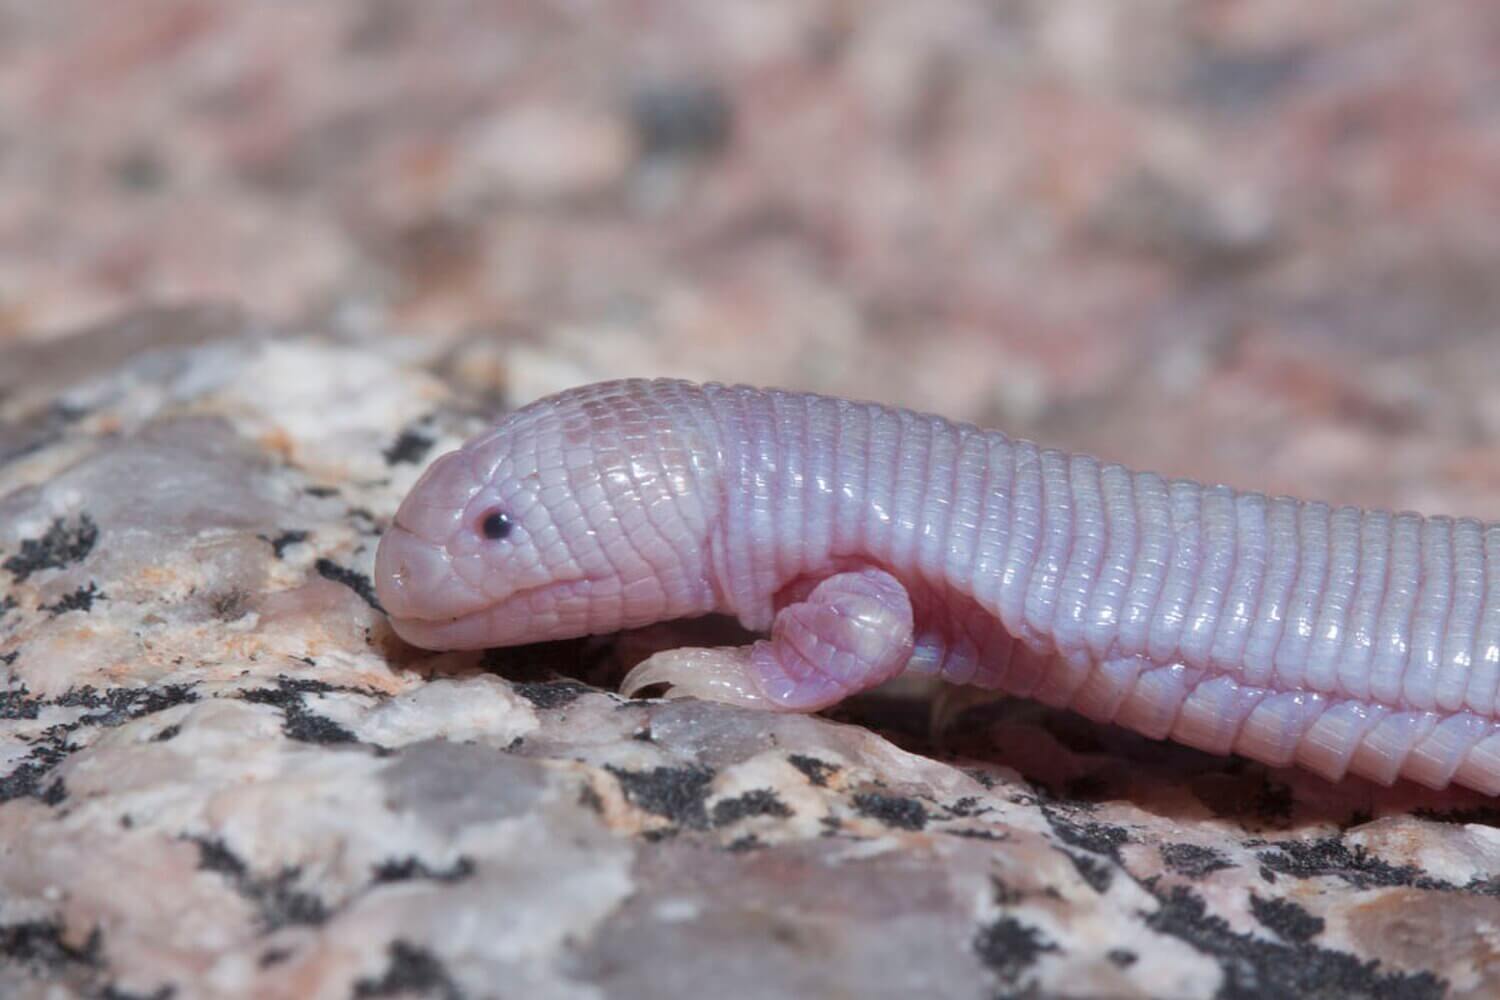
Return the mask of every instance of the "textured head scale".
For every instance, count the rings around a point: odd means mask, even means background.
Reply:
[[[542,399],[506,417],[497,427],[436,460],[403,501],[377,552],[375,575],[378,595],[399,635],[426,648],[478,648],[595,634],[710,611],[716,604],[709,569],[709,538],[719,510],[716,448],[700,389],[686,382],[627,380],[587,386]]]

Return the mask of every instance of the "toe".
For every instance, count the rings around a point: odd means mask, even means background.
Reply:
[[[669,685],[666,697],[673,698],[687,697],[749,707],[774,708],[761,692],[752,675],[751,658],[747,647],[715,648],[689,648],[668,649],[655,654],[633,668],[621,682],[621,692],[630,698],[647,688],[659,685]]]

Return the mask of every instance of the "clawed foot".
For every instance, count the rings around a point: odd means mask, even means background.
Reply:
[[[784,711],[814,712],[892,678],[905,666],[913,651],[913,614],[910,599],[899,581],[880,569],[867,569],[836,574],[821,581],[778,611],[769,638],[747,646],[727,649],[685,648],[656,653],[631,671],[621,686],[627,696],[655,684],[671,684],[673,697],[688,697]]]
[[[633,668],[621,682],[621,693],[630,698],[647,688],[659,685],[669,685],[665,698],[689,697],[747,707],[765,708],[772,707],[750,678],[751,660],[750,647],[698,648],[690,647],[667,650],[654,654]]]

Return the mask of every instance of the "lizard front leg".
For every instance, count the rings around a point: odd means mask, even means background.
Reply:
[[[627,696],[651,685],[670,684],[674,695],[789,711],[815,711],[891,679],[905,668],[914,648],[912,603],[906,589],[894,576],[880,569],[866,568],[831,575],[807,589],[805,585],[795,588],[806,593],[779,608],[773,621],[770,638],[746,646],[726,649],[684,648],[659,652],[634,668],[621,684]]]

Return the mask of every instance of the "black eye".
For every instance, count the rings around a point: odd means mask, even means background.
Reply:
[[[508,536],[513,528],[513,522],[504,512],[496,510],[489,513],[481,520],[480,528],[485,537],[492,540],[499,540]]]

